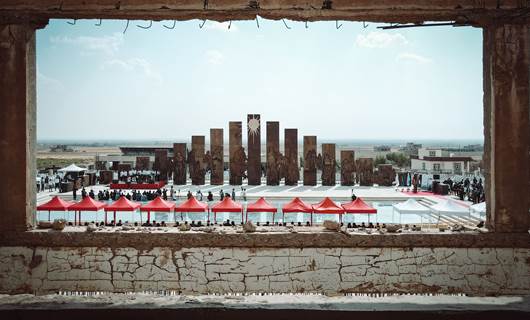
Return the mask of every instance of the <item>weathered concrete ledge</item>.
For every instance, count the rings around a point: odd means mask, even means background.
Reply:
[[[167,295],[142,293],[122,294],[80,295],[71,296],[54,294],[37,296],[28,294],[12,295],[0,295],[0,310],[12,310],[21,309],[26,310],[67,309],[109,309],[120,310],[124,309],[137,310],[184,309],[238,309],[249,310],[253,309],[268,310],[293,310],[334,311],[443,311],[517,311],[530,313],[530,296],[473,297],[458,295],[438,295],[434,296],[416,295],[391,295],[371,296],[367,295],[333,296],[300,294],[263,296],[259,295],[198,295],[194,296],[178,295]]]
[[[169,228],[168,233],[161,230],[155,230],[147,232],[131,231],[127,232],[101,231],[91,233],[85,232],[84,228],[78,227],[76,231],[64,231],[40,230],[17,233],[6,233],[0,234],[0,246],[52,247],[107,247],[114,248],[133,247],[139,249],[150,249],[156,247],[184,248],[211,247],[230,248],[234,247],[255,248],[303,248],[307,247],[324,248],[386,247],[407,248],[421,247],[432,248],[440,247],[463,248],[530,248],[530,233],[506,233],[453,232],[435,233],[418,232],[386,234],[374,234],[351,233],[347,235],[343,233],[322,231],[318,232],[298,232],[234,233],[179,232],[174,228]]]

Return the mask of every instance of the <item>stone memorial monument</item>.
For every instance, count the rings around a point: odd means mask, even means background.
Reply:
[[[356,162],[358,183],[362,186],[373,186],[373,159],[371,158],[359,158]]]
[[[315,186],[317,181],[317,136],[304,136],[304,169],[303,184],[309,186]]]
[[[285,166],[285,170],[281,170],[285,172],[285,184],[288,185],[293,186],[298,184],[299,177],[298,154],[298,142],[297,137],[298,129],[285,129],[285,138],[284,142],[285,156],[285,160],[280,161],[283,162],[280,166]]]
[[[354,150],[341,150],[341,186],[355,186],[355,169],[356,171],[355,161]]]
[[[173,183],[176,185],[185,185],[187,181],[187,169],[186,165],[187,157],[187,150],[186,143],[173,143],[173,151],[174,155],[173,160]]]
[[[229,183],[232,185],[242,185],[242,180],[245,175],[246,167],[246,156],[245,151],[242,145],[242,122],[238,121],[230,121],[229,124],[229,160],[230,176]]]
[[[190,176],[193,185],[205,185],[205,171],[206,165],[204,164],[205,146],[205,136],[192,136],[192,147],[190,152],[188,156],[188,160],[190,172]]]
[[[210,129],[210,149],[211,161],[209,166],[210,168],[211,176],[210,180],[212,185],[222,185],[224,182],[224,154],[223,133],[223,129]]]
[[[261,178],[262,174],[261,169],[261,129],[260,114],[247,114],[247,137],[248,149],[247,147],[248,155],[247,169],[248,181],[248,185],[261,185]]]
[[[266,169],[267,185],[279,185],[280,177],[280,171],[279,164],[280,160],[279,143],[279,122],[266,122],[266,143],[267,147],[266,154]]]
[[[322,160],[322,186],[335,186],[336,182],[336,161],[335,148],[335,144],[326,143],[322,145],[322,155],[323,153]]]

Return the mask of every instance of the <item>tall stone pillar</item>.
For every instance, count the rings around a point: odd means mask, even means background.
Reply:
[[[285,184],[288,185],[293,186],[298,184],[299,177],[298,154],[298,148],[297,129],[285,129],[284,146],[286,162],[285,179]]]
[[[335,186],[336,182],[336,163],[335,144],[326,143],[322,145],[322,157],[323,161],[322,178],[322,186]]]
[[[266,162],[267,164],[266,171],[267,181],[267,185],[279,185],[280,178],[279,175],[280,174],[279,169],[280,154],[279,147],[279,122],[269,122],[269,120],[266,124],[266,134],[267,142],[266,140],[267,148]]]
[[[229,124],[229,155],[230,177],[230,185],[242,185],[242,179],[245,173],[245,165],[246,157],[244,149],[242,145],[242,122],[238,121],[230,121]]]
[[[484,88],[484,128],[485,144],[484,157],[486,180],[487,227],[494,232],[516,232],[527,233],[530,227],[530,217],[529,213],[530,203],[530,161],[529,156],[530,148],[529,77],[530,55],[530,34],[527,25],[492,25],[484,28],[483,36]]]
[[[210,183],[213,185],[222,185],[224,181],[224,152],[223,133],[223,129],[210,129],[210,145],[211,165],[210,163],[211,174]]]
[[[158,171],[160,177],[160,181],[167,181],[168,177],[168,153],[166,149],[155,149],[155,156],[154,169]]]
[[[354,175],[355,169],[355,158],[353,150],[341,150],[341,186],[355,186],[355,179]]]
[[[317,168],[316,164],[317,152],[317,136],[304,136],[304,166],[303,164],[304,169],[303,184],[307,186],[315,186],[317,181]]]
[[[186,165],[187,159],[187,152],[186,143],[173,143],[173,151],[174,155],[173,162],[174,166],[173,171],[174,172],[173,179],[173,185],[186,185],[187,175],[187,169]]]
[[[205,146],[205,136],[192,136],[192,145],[191,150],[188,156],[188,159],[190,171],[190,175],[193,185],[205,185],[205,168],[206,166],[204,162]]]
[[[15,231],[24,231],[35,225],[36,161],[36,71],[35,30],[44,27],[48,21],[37,24],[22,24],[12,25],[0,24],[0,155],[0,177],[2,177],[3,190],[0,194],[0,203],[2,203],[2,222],[0,226],[0,232]]]
[[[250,185],[260,185],[262,172],[261,167],[261,129],[260,114],[247,114],[247,127],[248,161],[247,165],[248,183]]]

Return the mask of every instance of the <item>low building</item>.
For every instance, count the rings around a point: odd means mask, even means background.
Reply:
[[[461,174],[468,173],[470,169],[470,164],[473,160],[473,158],[466,156],[455,156],[448,151],[443,149],[423,148],[419,148],[417,156],[411,155],[411,170],[414,171],[429,174]]]
[[[149,157],[149,169],[151,169],[153,164],[155,160],[155,151],[158,149],[163,149],[167,150],[168,154],[168,158],[173,157],[173,148],[168,146],[120,146],[121,154],[115,154],[97,155],[95,160],[96,162],[96,166],[99,169],[108,169],[112,168],[114,163],[118,163],[124,165],[129,165],[133,168],[135,168],[137,163],[138,157]]]

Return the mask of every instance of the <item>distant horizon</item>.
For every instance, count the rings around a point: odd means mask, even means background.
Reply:
[[[430,145],[442,144],[455,145],[459,145],[484,144],[484,139],[463,138],[459,139],[427,139],[423,138],[419,139],[365,139],[361,138],[355,139],[342,138],[330,139],[318,139],[319,144],[321,142],[335,142],[338,144],[345,144],[343,143],[366,145],[402,145],[408,143],[412,143]],[[178,143],[191,143],[191,137],[188,139],[106,139],[108,140],[99,139],[37,139],[37,144],[56,144],[79,145],[88,145],[109,144],[113,145],[120,144],[130,145],[135,144],[139,145],[143,143],[147,145],[154,145]],[[264,138],[262,133],[262,144],[266,144],[266,138]],[[303,141],[303,136],[298,139],[299,143]],[[209,136],[206,136],[206,142],[209,142]],[[225,139],[224,143],[228,145],[228,140]],[[242,139],[245,144],[247,139]],[[283,142],[283,138],[279,140]]]

